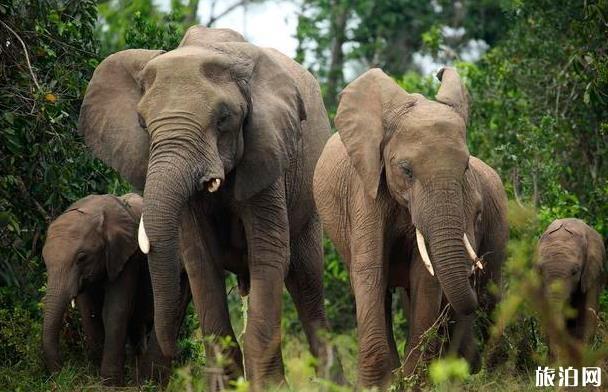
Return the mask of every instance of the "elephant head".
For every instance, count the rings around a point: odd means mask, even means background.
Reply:
[[[585,293],[599,284],[605,258],[605,248],[600,234],[580,220],[569,218],[554,220],[542,235],[539,242],[537,267],[542,277],[543,285],[550,300],[559,307],[572,295],[578,291]]]
[[[98,156],[138,188],[144,188],[144,206],[139,238],[141,249],[148,253],[154,295],[155,330],[164,355],[173,356],[175,352],[176,327],[175,316],[178,293],[178,230],[181,212],[195,193],[203,197],[213,197],[216,191],[241,203],[274,183],[287,168],[294,146],[293,132],[298,133],[305,114],[302,99],[296,83],[276,52],[246,43],[240,35],[232,31],[194,27],[189,29],[179,47],[166,53],[158,50],[125,50],[109,56],[97,68],[88,87],[81,110],[80,129],[87,143]]]
[[[416,232],[420,253],[430,273],[436,275],[448,300],[457,313],[469,314],[477,307],[477,299],[469,281],[474,251],[465,233],[472,233],[468,216],[478,210],[479,197],[472,191],[471,176],[467,174],[470,157],[466,142],[466,125],[468,118],[468,102],[466,90],[454,69],[444,67],[438,75],[441,84],[435,102],[417,94],[409,94],[379,69],[369,70],[354,81],[342,92],[335,123],[345,148],[369,198],[376,199],[380,187],[386,185],[392,198],[409,211]]]
[[[142,202],[139,196],[131,194],[123,196],[122,201],[112,195],[92,196],[82,199],[71,206],[50,225],[42,252],[48,275],[47,290],[44,301],[43,350],[46,364],[50,370],[55,371],[60,367],[59,344],[59,333],[68,303],[90,284],[106,280],[112,281],[117,278],[128,260],[137,250],[136,234],[138,217],[141,213]]]

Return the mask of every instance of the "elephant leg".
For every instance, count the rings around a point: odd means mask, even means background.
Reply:
[[[75,301],[81,316],[81,322],[84,332],[88,356],[93,361],[97,363],[101,358],[104,341],[104,330],[102,317],[103,293],[101,289],[94,287],[83,292],[77,296]]]
[[[594,287],[592,287],[585,293],[580,293],[578,300],[579,304],[575,330],[573,335],[585,343],[590,343],[594,336],[599,320],[599,300],[601,289],[598,284]]]
[[[286,281],[286,286],[293,300],[305,333],[312,354],[318,361],[316,371],[318,377],[329,379],[336,383],[343,384],[344,380],[341,364],[336,350],[326,337],[329,330],[329,326],[324,307],[323,278],[323,266],[322,231],[320,223],[315,216],[296,240],[291,240],[290,268]]]
[[[128,324],[132,313],[136,291],[139,267],[135,262],[127,262],[123,270],[116,280],[106,283],[106,287],[103,310],[103,321],[105,333],[105,337],[103,355],[101,369],[101,373],[104,383],[111,385],[121,385],[123,382],[123,370],[125,354],[125,345],[126,341]]]
[[[438,280],[429,274],[424,266],[417,249],[413,255],[410,267],[410,293],[409,320],[409,331],[403,367],[404,376],[410,376],[418,369],[420,364],[438,355],[439,343],[435,335],[427,333],[436,326],[441,313],[442,293]]]
[[[480,370],[481,360],[479,348],[474,332],[475,313],[464,316],[455,315],[456,322],[450,337],[449,347],[450,353],[461,356],[466,359],[469,364],[472,373],[476,373]]]
[[[392,360],[392,369],[397,369],[400,365],[400,361],[396,344],[394,336],[393,327],[392,301],[393,297],[392,292],[389,290],[386,291],[385,306],[385,318],[386,330],[390,352]]]
[[[246,373],[254,390],[264,390],[270,385],[284,384],[284,368],[281,353],[281,319],[283,284],[286,275],[289,258],[289,227],[287,215],[284,184],[280,179],[268,189],[258,194],[248,201],[248,205],[243,208],[241,217],[245,231],[248,249],[248,260],[250,276],[250,289],[247,322],[244,341],[244,350]]]
[[[358,366],[358,386],[364,388],[379,387],[384,390],[390,384],[393,360],[387,334],[385,307],[387,284],[387,266],[384,260],[382,235],[376,232],[374,238],[365,235],[357,236],[359,239],[351,245],[351,279],[355,297],[357,324],[357,332],[359,345]]]
[[[486,232],[479,250],[478,254],[483,257],[484,263],[484,270],[476,272],[475,280],[477,281],[476,290],[479,303],[479,307],[483,316],[479,318],[479,326],[482,338],[484,344],[489,340],[489,331],[492,325],[491,318],[492,314],[501,298],[502,280],[502,268],[506,255],[506,247],[507,237],[502,226],[506,227],[506,223],[502,224],[498,224],[502,227],[490,227]],[[489,290],[488,285],[495,286],[495,290]]]
[[[205,344],[205,350],[208,358],[215,359],[221,355],[230,359],[227,364],[222,365],[226,376],[230,379],[236,379],[243,374],[242,354],[230,321],[226,292],[224,271],[216,237],[208,222],[198,219],[192,210],[186,210],[183,215],[181,231],[181,242],[182,256],[187,273],[192,294],[192,298],[198,315],[202,334],[207,340]],[[219,347],[219,340],[226,337],[231,337],[231,345],[227,347]],[[211,383],[215,385],[223,382],[223,374],[222,380],[210,379]],[[212,390],[217,387],[213,385]]]

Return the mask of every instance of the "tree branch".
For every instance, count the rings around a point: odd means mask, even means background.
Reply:
[[[14,30],[1,20],[0,19],[0,24],[1,24],[10,32],[15,36],[20,43],[23,49],[25,56],[27,65],[32,79],[36,87],[39,91],[43,91],[42,90],[32,69],[27,49],[26,45],[20,37]]]
[[[28,191],[22,178],[17,176],[17,185],[20,191],[23,195],[25,197],[31,201],[39,212],[43,217],[46,223],[51,223],[51,218],[47,212],[42,206]]]
[[[246,5],[251,0],[240,0],[230,6],[216,16],[210,15],[210,17],[207,23],[206,22],[206,27],[212,27],[212,26],[216,21],[225,16],[239,7],[242,6]]]

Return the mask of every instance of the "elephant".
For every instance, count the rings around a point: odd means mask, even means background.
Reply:
[[[293,298],[313,355],[324,365],[333,357],[320,332],[329,328],[324,309],[322,231],[312,194],[312,180],[315,164],[329,135],[329,123],[317,80],[300,65],[274,49],[256,47],[233,30],[195,26],[188,29],[178,47],[170,51],[131,49],[112,54],[100,63],[90,81],[81,107],[79,129],[94,154],[115,169],[137,189],[143,189],[144,202],[138,237],[141,249],[147,253],[154,294],[154,326],[162,352],[171,357],[176,351],[175,305],[177,301],[178,254],[182,254],[203,336],[228,337],[237,342],[229,317],[225,285],[225,270],[236,274],[243,292],[248,294],[248,310],[243,353],[237,343],[225,353],[233,361],[225,370],[230,379],[245,375],[255,389],[284,382],[280,324],[283,283]]]
[[[62,214],[50,224],[43,250],[43,257],[48,275],[46,295],[44,299],[43,352],[47,367],[52,371],[60,370],[59,336],[64,314],[71,300],[77,304],[89,354],[96,360],[101,353],[101,375],[105,382],[114,385],[122,385],[126,337],[140,350],[140,375],[150,375],[153,367],[166,367],[168,362],[161,354],[154,339],[148,340],[148,333],[151,329],[153,318],[153,301],[146,257],[139,251],[137,241],[137,225],[140,219],[143,202],[141,196],[131,193],[120,197],[109,194],[103,195],[91,195],[75,202]],[[187,301],[186,297],[181,307],[184,314]]]
[[[569,335],[581,342],[586,343],[590,341],[594,335],[598,320],[599,298],[606,282],[606,255],[605,246],[601,236],[598,232],[581,220],[573,218],[564,218],[553,221],[539,239],[538,248],[538,257],[535,265],[541,276],[544,290],[549,300],[558,310],[564,302],[576,310],[576,316],[564,318],[565,324]],[[554,287],[559,281],[561,289]]]
[[[455,325],[451,348],[471,361],[478,359],[473,332],[474,313],[479,306],[490,312],[498,300],[485,289],[490,282],[500,283],[508,232],[506,217],[506,195],[500,178],[492,168],[470,154],[466,142],[466,125],[468,121],[468,98],[466,90],[455,70],[446,66],[437,74],[441,84],[434,102],[419,94],[409,94],[378,68],[368,70],[352,82],[342,91],[335,121],[337,131],[327,143],[316,167],[313,186],[314,196],[324,228],[346,264],[355,298],[359,348],[358,386],[385,388],[390,381],[391,371],[400,364],[392,330],[391,293],[395,287],[404,287],[409,323],[409,332],[403,368],[404,375],[412,374],[420,360],[428,357],[422,355],[423,335],[434,326],[445,305],[450,304]],[[476,254],[484,255],[483,262]]]

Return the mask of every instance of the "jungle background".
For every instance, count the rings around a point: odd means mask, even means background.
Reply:
[[[555,322],[538,297],[538,280],[531,268],[537,237],[555,217],[579,217],[608,237],[608,0],[525,0],[297,0],[296,58],[319,79],[328,111],[333,120],[339,92],[348,81],[346,75],[356,75],[372,66],[381,67],[406,89],[433,97],[438,83],[420,64],[420,57],[457,66],[471,94],[472,119],[468,131],[469,150],[495,168],[502,177],[510,199],[510,239],[503,302],[494,316],[493,336],[484,353],[484,369],[470,376],[465,362],[450,358],[434,361],[423,378],[394,384],[394,390],[420,383],[427,389],[534,390],[534,371],[537,365],[550,365],[543,332]],[[86,361],[76,312],[69,310],[62,341],[66,367],[54,377],[45,370],[41,358],[42,301],[46,279],[41,253],[48,223],[74,201],[90,193],[125,193],[130,186],[89,153],[76,129],[81,99],[94,68],[107,54],[127,48],[174,49],[186,29],[193,24],[221,25],[222,13],[201,16],[197,11],[206,0],[171,0],[169,10],[150,0],[0,0],[0,390],[76,390],[102,388],[94,366]],[[348,380],[356,380],[356,342],[354,304],[346,271],[332,245],[326,241],[325,278],[326,307]],[[340,390],[326,381],[315,379],[302,330],[288,295],[284,296],[283,341],[288,380],[293,390],[316,390],[322,386]],[[205,356],[195,314],[189,311],[180,340],[180,354],[168,390],[205,390]],[[551,333],[561,334],[565,362],[606,367],[608,327],[608,290],[601,297],[600,325],[595,341],[586,348],[570,344],[558,328]],[[406,339],[407,321],[395,297],[395,331],[401,353]],[[242,303],[229,276],[231,313],[238,332],[242,325]],[[273,4],[273,0],[227,0],[229,12],[254,2]],[[481,49],[482,55],[471,58],[472,45]],[[245,381],[233,387],[246,391]],[[151,383],[141,388],[157,390]]]

